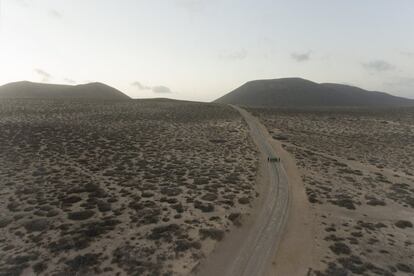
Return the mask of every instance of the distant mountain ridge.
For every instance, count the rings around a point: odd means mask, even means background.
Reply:
[[[404,98],[391,95],[383,92],[369,91],[356,87],[342,84],[326,83],[319,84],[311,81],[299,78],[283,78],[281,79],[257,80],[248,82],[240,87],[214,101],[218,103],[235,104],[249,106],[278,107],[317,107],[336,106],[340,107],[349,106],[414,106],[414,100]]]
[[[37,83],[26,81],[22,81],[20,82],[15,82],[0,86],[0,98],[28,99],[32,99],[36,98],[41,99],[90,99],[113,100],[120,100],[131,99],[127,95],[116,89],[102,83],[97,82],[79,85],[69,85],[53,84]]]

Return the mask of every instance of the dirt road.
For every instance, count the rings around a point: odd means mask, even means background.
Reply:
[[[275,253],[286,222],[288,212],[289,200],[289,191],[287,177],[280,162],[268,162],[269,178],[271,182],[265,200],[263,207],[254,226],[246,239],[241,251],[234,256],[234,262],[229,264],[229,269],[225,275],[264,275],[271,263],[272,258]],[[258,147],[260,152],[266,156],[278,156],[268,141],[271,137],[263,125],[252,115],[243,109],[233,106],[243,116],[250,128],[252,138]]]
[[[277,156],[270,142],[272,139],[267,130],[257,119],[245,110],[236,106],[231,106],[239,111],[249,126],[251,136],[258,148],[262,156],[260,159],[263,163],[261,166],[265,172],[266,177],[260,178],[259,181],[266,181],[263,183],[257,183],[262,187],[267,187],[261,191],[261,202],[258,202],[258,209],[253,212],[253,216],[240,228],[233,229],[232,234],[216,248],[216,252],[205,261],[194,274],[198,276],[256,276],[265,275],[270,272],[271,265],[274,258],[284,230],[287,218],[290,200],[288,183],[286,173],[280,162],[267,162],[267,156]]]

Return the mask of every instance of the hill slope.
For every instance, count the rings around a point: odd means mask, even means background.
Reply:
[[[93,83],[71,86],[73,85],[64,85],[52,84],[36,83],[25,81],[20,82],[15,82],[0,86],[0,98],[31,98],[48,99],[91,99],[114,100],[130,99],[129,97],[120,91],[107,85],[100,83]]]
[[[356,87],[338,84],[320,84],[299,78],[283,78],[285,79],[262,80],[251,81],[218,99],[214,102],[221,103],[251,106],[284,107],[338,106],[403,106],[414,105],[414,100],[393,96],[388,93],[367,91]]]

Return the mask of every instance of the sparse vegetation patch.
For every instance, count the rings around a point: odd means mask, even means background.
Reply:
[[[256,149],[249,135],[248,128],[239,113],[230,107],[221,105],[161,100],[136,100],[115,102],[59,100],[0,100],[0,204],[2,208],[0,219],[0,275],[19,275],[24,271],[28,275],[165,275],[189,273],[200,260],[211,252],[213,244],[223,239],[225,231],[229,231],[234,224],[227,218],[231,213],[246,214],[251,208],[249,204],[242,204],[245,199],[252,201],[256,192],[255,182],[258,160]],[[242,222],[232,217],[235,225]]]

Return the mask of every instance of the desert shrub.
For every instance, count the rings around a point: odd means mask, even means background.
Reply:
[[[219,229],[211,228],[207,229],[200,229],[199,232],[200,235],[203,240],[207,238],[210,238],[214,240],[220,241],[223,239],[224,235],[224,231]]]
[[[12,219],[8,218],[0,218],[0,228],[3,228],[8,226],[12,221]]]
[[[356,208],[354,203],[352,199],[346,198],[339,198],[341,199],[331,200],[330,202],[338,206],[343,207],[350,210],[355,210]]]
[[[384,206],[387,204],[384,201],[376,198],[369,198],[367,202],[368,205],[375,206]]]
[[[24,224],[25,229],[29,232],[34,232],[46,230],[48,228],[49,224],[47,219],[36,219],[29,221]]]
[[[223,139],[210,139],[209,141],[213,143],[220,144],[227,142]]]
[[[85,248],[89,245],[89,241],[86,237],[80,236],[75,236],[73,237],[65,237],[58,240],[50,243],[48,247],[51,252],[56,253],[64,251],[72,250],[72,249],[76,250],[80,250]]]
[[[46,216],[47,212],[39,210],[36,210],[33,214],[37,216],[42,217]]]
[[[213,212],[215,208],[214,209],[214,205],[210,203],[206,203],[202,202],[196,200],[195,202],[194,200],[194,207],[201,210],[203,212]]]
[[[177,211],[179,213],[180,213],[184,212],[184,208],[181,202],[178,203],[171,206],[171,207]]]
[[[355,170],[348,168],[340,168],[339,170],[338,168],[338,173],[343,174],[348,174],[361,175],[359,176],[363,175],[361,171],[359,170]]]
[[[185,239],[179,239],[181,240],[177,240],[175,246],[175,251],[178,252],[182,252],[188,250],[192,248],[199,249],[201,248],[201,243],[199,242],[190,241]]]
[[[19,211],[20,204],[18,202],[14,201],[12,202],[10,202],[7,206],[8,210],[13,211],[11,212],[15,212]]]
[[[197,185],[201,185],[208,184],[209,181],[208,178],[195,178],[194,180],[194,184]]]
[[[88,183],[84,185],[84,187],[85,191],[90,192],[96,192],[100,190],[100,186],[98,184],[92,183]]]
[[[234,201],[231,199],[225,199],[227,200],[222,200],[219,202],[229,206],[234,206]]]
[[[217,199],[217,195],[213,193],[208,193],[204,195],[200,198],[203,200],[208,201],[213,201]]]
[[[115,226],[119,224],[120,222],[119,220],[111,219],[104,219],[101,221],[94,221],[90,223],[82,225],[81,229],[78,230],[78,233],[88,237],[93,238],[101,236],[101,235],[109,232],[110,231],[115,229]]]
[[[181,232],[181,227],[177,224],[171,224],[167,225],[154,227],[151,232],[148,236],[149,239],[154,240],[158,240],[162,239],[168,242],[171,242],[173,237]]]
[[[35,264],[34,264],[32,268],[33,268],[33,270],[36,274],[40,274],[41,273],[47,269],[47,263],[45,262],[39,262]]]
[[[238,202],[241,204],[245,204],[243,205],[248,204],[250,203],[250,199],[247,197],[242,197],[238,199]]]
[[[123,269],[130,275],[161,275],[162,265],[158,263],[151,262],[149,257],[155,253],[155,248],[151,247],[141,246],[135,247],[128,245],[118,247],[118,248],[114,250],[113,255],[113,262]]]
[[[53,210],[48,211],[46,215],[48,217],[54,217],[58,215],[59,213],[59,211],[55,209],[51,209]]]
[[[231,213],[228,217],[229,220],[233,222],[233,224],[237,226],[241,226],[241,214],[239,213]]]
[[[351,232],[351,235],[355,237],[362,237],[363,236],[362,232],[358,231],[359,232]]]
[[[180,194],[181,194],[182,190],[179,188],[177,188],[165,187],[161,189],[160,192],[165,195],[169,196],[173,197],[171,196],[176,196]]]
[[[274,135],[273,138],[277,140],[285,141],[289,139],[288,138],[286,135],[280,134],[276,134],[278,135]]]
[[[107,212],[111,210],[111,204],[102,200],[98,200],[97,203],[98,210],[101,212]]]
[[[7,259],[7,264],[14,265],[18,265],[25,264],[31,261],[32,260],[36,260],[37,258],[38,257],[34,254],[25,254],[27,255],[22,255],[12,256]]]
[[[79,255],[74,258],[70,260],[65,262],[65,263],[69,268],[71,272],[76,272],[86,270],[88,270],[99,263],[99,256],[101,255],[97,254],[88,253],[84,255]]]
[[[339,237],[334,234],[331,234],[327,236],[324,239],[324,240],[329,241],[336,241],[334,242],[340,241],[344,241],[344,238]]]
[[[155,206],[157,207],[149,208],[144,207],[143,209],[139,210],[137,210],[136,215],[136,220],[137,220],[141,223],[145,224],[149,224],[158,223],[161,214],[161,210],[159,206]]]
[[[144,198],[147,198],[155,196],[154,195],[154,193],[147,191],[143,191],[145,192],[142,192],[141,196]]]
[[[176,204],[178,201],[176,198],[172,197],[171,198],[169,197],[162,197],[160,200],[160,202],[166,202],[170,204]]]
[[[78,196],[77,196],[73,195],[75,196],[70,196],[63,199],[62,198],[62,203],[65,204],[71,204],[76,203],[82,200],[82,198]]]
[[[405,229],[406,228],[412,228],[413,226],[413,224],[409,221],[404,220],[400,220],[396,222],[395,225],[399,228]]]
[[[68,219],[73,220],[85,220],[91,218],[93,215],[94,217],[95,212],[91,210],[82,210],[84,211],[80,211],[69,213],[68,215]]]
[[[328,247],[337,255],[344,254],[346,254],[347,255],[351,253],[351,249],[344,243],[340,242],[336,242],[332,245]]]
[[[339,258],[338,261],[344,268],[356,274],[363,274],[367,269],[367,267],[363,261],[357,256],[352,255],[349,257],[343,258]]]
[[[408,265],[402,263],[398,263],[396,266],[399,271],[409,273],[414,272],[414,270]]]
[[[53,209],[53,207],[49,205],[43,205],[39,207],[40,210],[45,211],[49,211]]]

